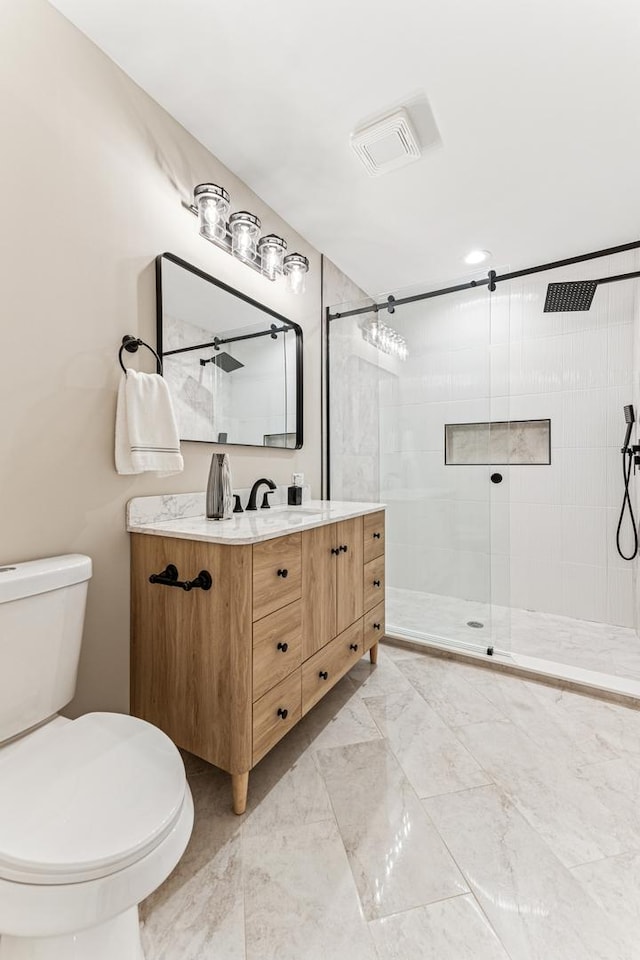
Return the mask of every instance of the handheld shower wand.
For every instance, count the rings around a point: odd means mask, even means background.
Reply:
[[[628,451],[633,424],[635,423],[635,414],[633,405],[625,405],[624,408],[625,421],[627,425],[627,430],[623,446],[620,451],[624,454]]]
[[[627,427],[623,446],[621,447],[624,490],[623,500],[616,533],[616,544],[619,555],[626,560],[633,560],[638,554],[639,543],[638,532],[629,490],[630,481],[634,455],[634,449],[629,446],[633,427],[635,420],[635,414],[633,405],[624,405],[624,414]],[[633,543],[633,548],[630,555],[624,554],[620,541],[620,537],[626,509],[628,510],[631,523]]]

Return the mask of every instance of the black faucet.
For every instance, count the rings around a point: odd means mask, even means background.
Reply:
[[[256,501],[258,489],[265,484],[273,491],[276,489],[276,485],[273,480],[265,478],[261,478],[254,483],[251,489],[249,500],[246,509],[248,511],[252,511],[257,510]],[[269,504],[267,498],[268,493],[265,492],[262,505],[262,508],[269,508]]]

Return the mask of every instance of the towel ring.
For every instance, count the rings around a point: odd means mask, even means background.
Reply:
[[[123,372],[127,373],[127,369],[124,364],[122,359],[123,349],[130,353],[136,353],[139,347],[143,346],[150,350],[156,359],[161,376],[163,372],[163,364],[158,354],[151,346],[141,339],[126,334],[122,339],[122,344],[119,350],[118,359]]]

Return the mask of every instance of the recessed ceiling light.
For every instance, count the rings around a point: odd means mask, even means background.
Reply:
[[[465,264],[476,265],[484,262],[491,257],[491,252],[487,250],[473,250],[466,255],[464,259]]]

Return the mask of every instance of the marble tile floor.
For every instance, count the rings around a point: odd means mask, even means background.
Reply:
[[[251,773],[248,812],[241,818],[231,813],[229,777],[202,761],[184,754],[196,810],[194,833],[184,858],[166,883],[141,906],[146,960],[491,960],[636,960],[640,946],[640,710],[461,663],[384,645],[376,668],[363,659]]]
[[[497,650],[626,678],[640,680],[640,637],[630,628],[472,601],[387,586],[387,628],[390,633],[407,630],[426,636],[475,645],[480,649],[493,644]],[[469,627],[468,621],[484,622],[484,628]]]

